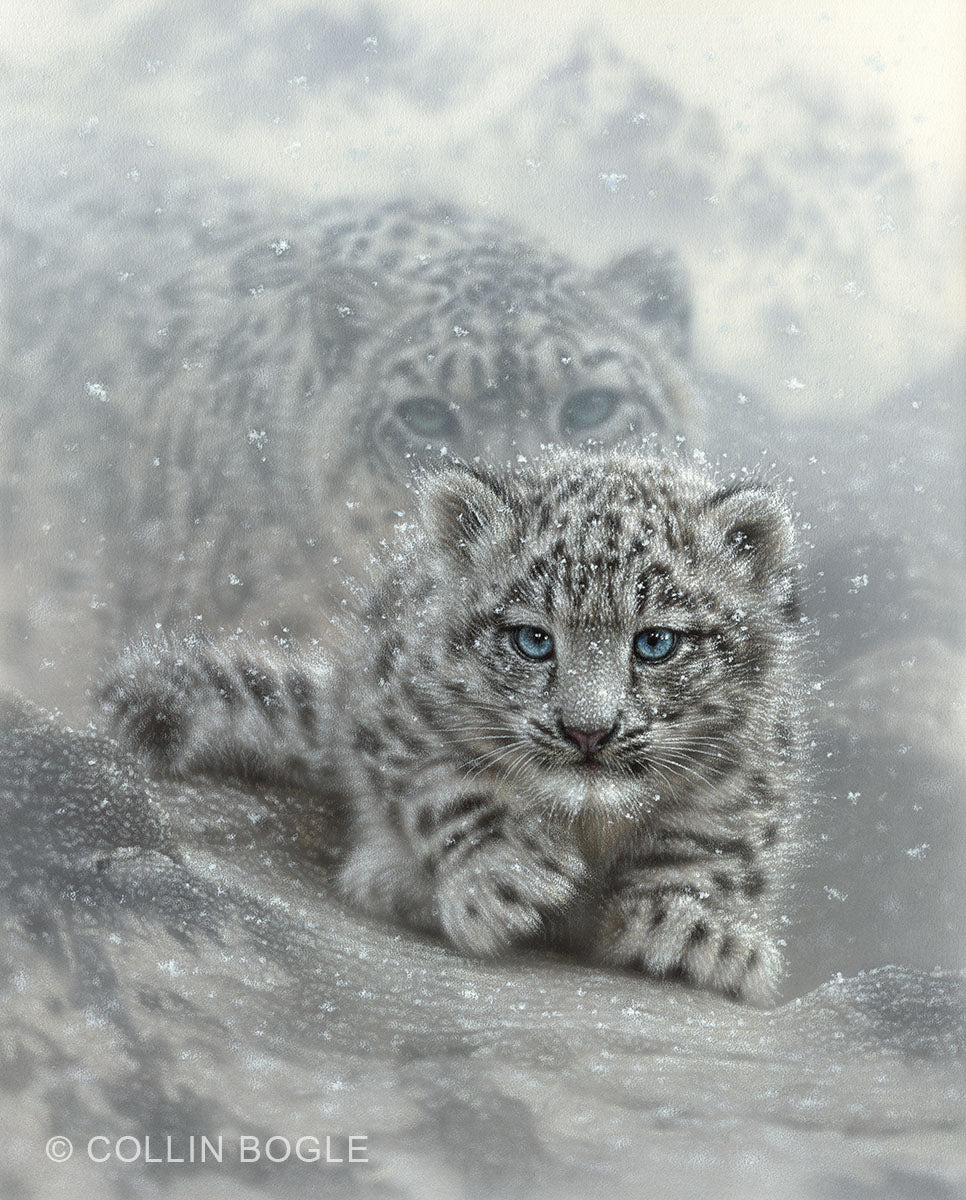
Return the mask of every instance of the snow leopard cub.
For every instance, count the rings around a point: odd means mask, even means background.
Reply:
[[[720,485],[674,457],[560,451],[514,471],[452,465],[422,480],[419,521],[399,533],[358,627],[353,654],[326,717],[323,678],[283,652],[253,655],[205,645],[130,652],[105,691],[115,728],[177,773],[211,769],[312,782],[335,758],[346,777],[356,830],[340,879],[344,894],[365,909],[441,934],[471,955],[493,956],[515,944],[545,942],[658,977],[674,977],[761,1004],[773,998],[782,962],[769,922],[794,819],[798,706],[794,536],[781,496],[755,481]]]

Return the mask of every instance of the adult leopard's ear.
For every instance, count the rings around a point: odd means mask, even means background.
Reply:
[[[657,334],[672,353],[681,357],[689,356],[691,340],[692,300],[690,283],[685,268],[674,251],[652,245],[645,245],[619,257],[598,272],[595,280],[597,289],[604,295],[616,300],[621,307]]]
[[[738,481],[719,488],[703,504],[704,519],[709,522],[715,539],[743,575],[760,588],[774,588],[791,596],[792,583],[797,561],[795,532],[791,514],[784,498],[771,487],[756,481]]]
[[[484,471],[473,467],[454,464],[436,472],[424,475],[420,487],[420,505],[423,520],[431,541],[458,563],[464,565],[476,560],[481,547],[491,543],[501,529],[509,498],[506,484]]]

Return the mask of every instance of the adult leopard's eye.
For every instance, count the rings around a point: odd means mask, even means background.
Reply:
[[[679,643],[680,638],[678,633],[666,627],[659,627],[645,630],[637,634],[634,641],[634,650],[637,656],[643,661],[651,663],[663,661],[670,657]]]
[[[397,405],[396,414],[405,426],[417,436],[435,440],[455,440],[459,434],[459,424],[454,414],[444,402],[432,397],[420,397],[406,400]]]
[[[560,415],[560,425],[563,432],[576,432],[590,430],[604,423],[611,418],[617,409],[620,397],[616,390],[608,388],[585,389],[572,395],[562,407]]]
[[[524,658],[535,661],[544,661],[552,657],[554,645],[552,635],[538,627],[527,625],[522,625],[514,628],[510,631],[512,643],[516,649]]]

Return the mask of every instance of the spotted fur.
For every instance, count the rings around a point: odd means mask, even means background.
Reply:
[[[581,269],[506,224],[439,206],[396,204],[376,209],[341,204],[270,220],[233,213],[213,229],[183,229],[163,204],[137,222],[109,213],[93,224],[101,257],[79,245],[76,262],[55,269],[31,238],[14,239],[8,324],[11,404],[4,415],[3,570],[7,578],[0,630],[11,663],[28,655],[32,688],[98,661],[153,622],[269,623],[273,630],[317,634],[320,605],[332,611],[344,595],[344,578],[364,578],[369,552],[409,508],[408,482],[414,465],[450,454],[501,461],[536,452],[543,443],[667,436],[691,425],[691,391],[681,359],[687,338],[688,294],[673,257],[645,248],[598,272]],[[65,277],[84,302],[64,306]],[[182,268],[165,275],[168,250]]]
[[[345,769],[356,831],[340,880],[346,896],[372,912],[441,933],[463,952],[488,956],[531,941],[563,945],[597,960],[767,1003],[775,993],[782,963],[771,922],[794,825],[798,721],[796,559],[791,521],[781,497],[758,482],[717,483],[675,458],[585,451],[549,454],[512,472],[457,465],[425,477],[419,523],[401,531],[377,574],[333,711],[316,709],[309,674],[293,690],[288,660],[215,651],[139,651],[115,674],[106,694],[115,729],[180,771],[255,761],[305,780],[323,746]],[[675,648],[659,662],[641,657],[639,634],[671,630]],[[184,729],[185,701],[203,718]],[[550,637],[553,653],[538,662],[520,647],[542,654]]]

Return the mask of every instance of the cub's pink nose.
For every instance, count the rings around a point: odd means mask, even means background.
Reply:
[[[576,745],[586,754],[593,754],[606,745],[615,732],[616,726],[612,726],[608,729],[601,729],[588,731],[562,725],[561,730],[564,736]]]

